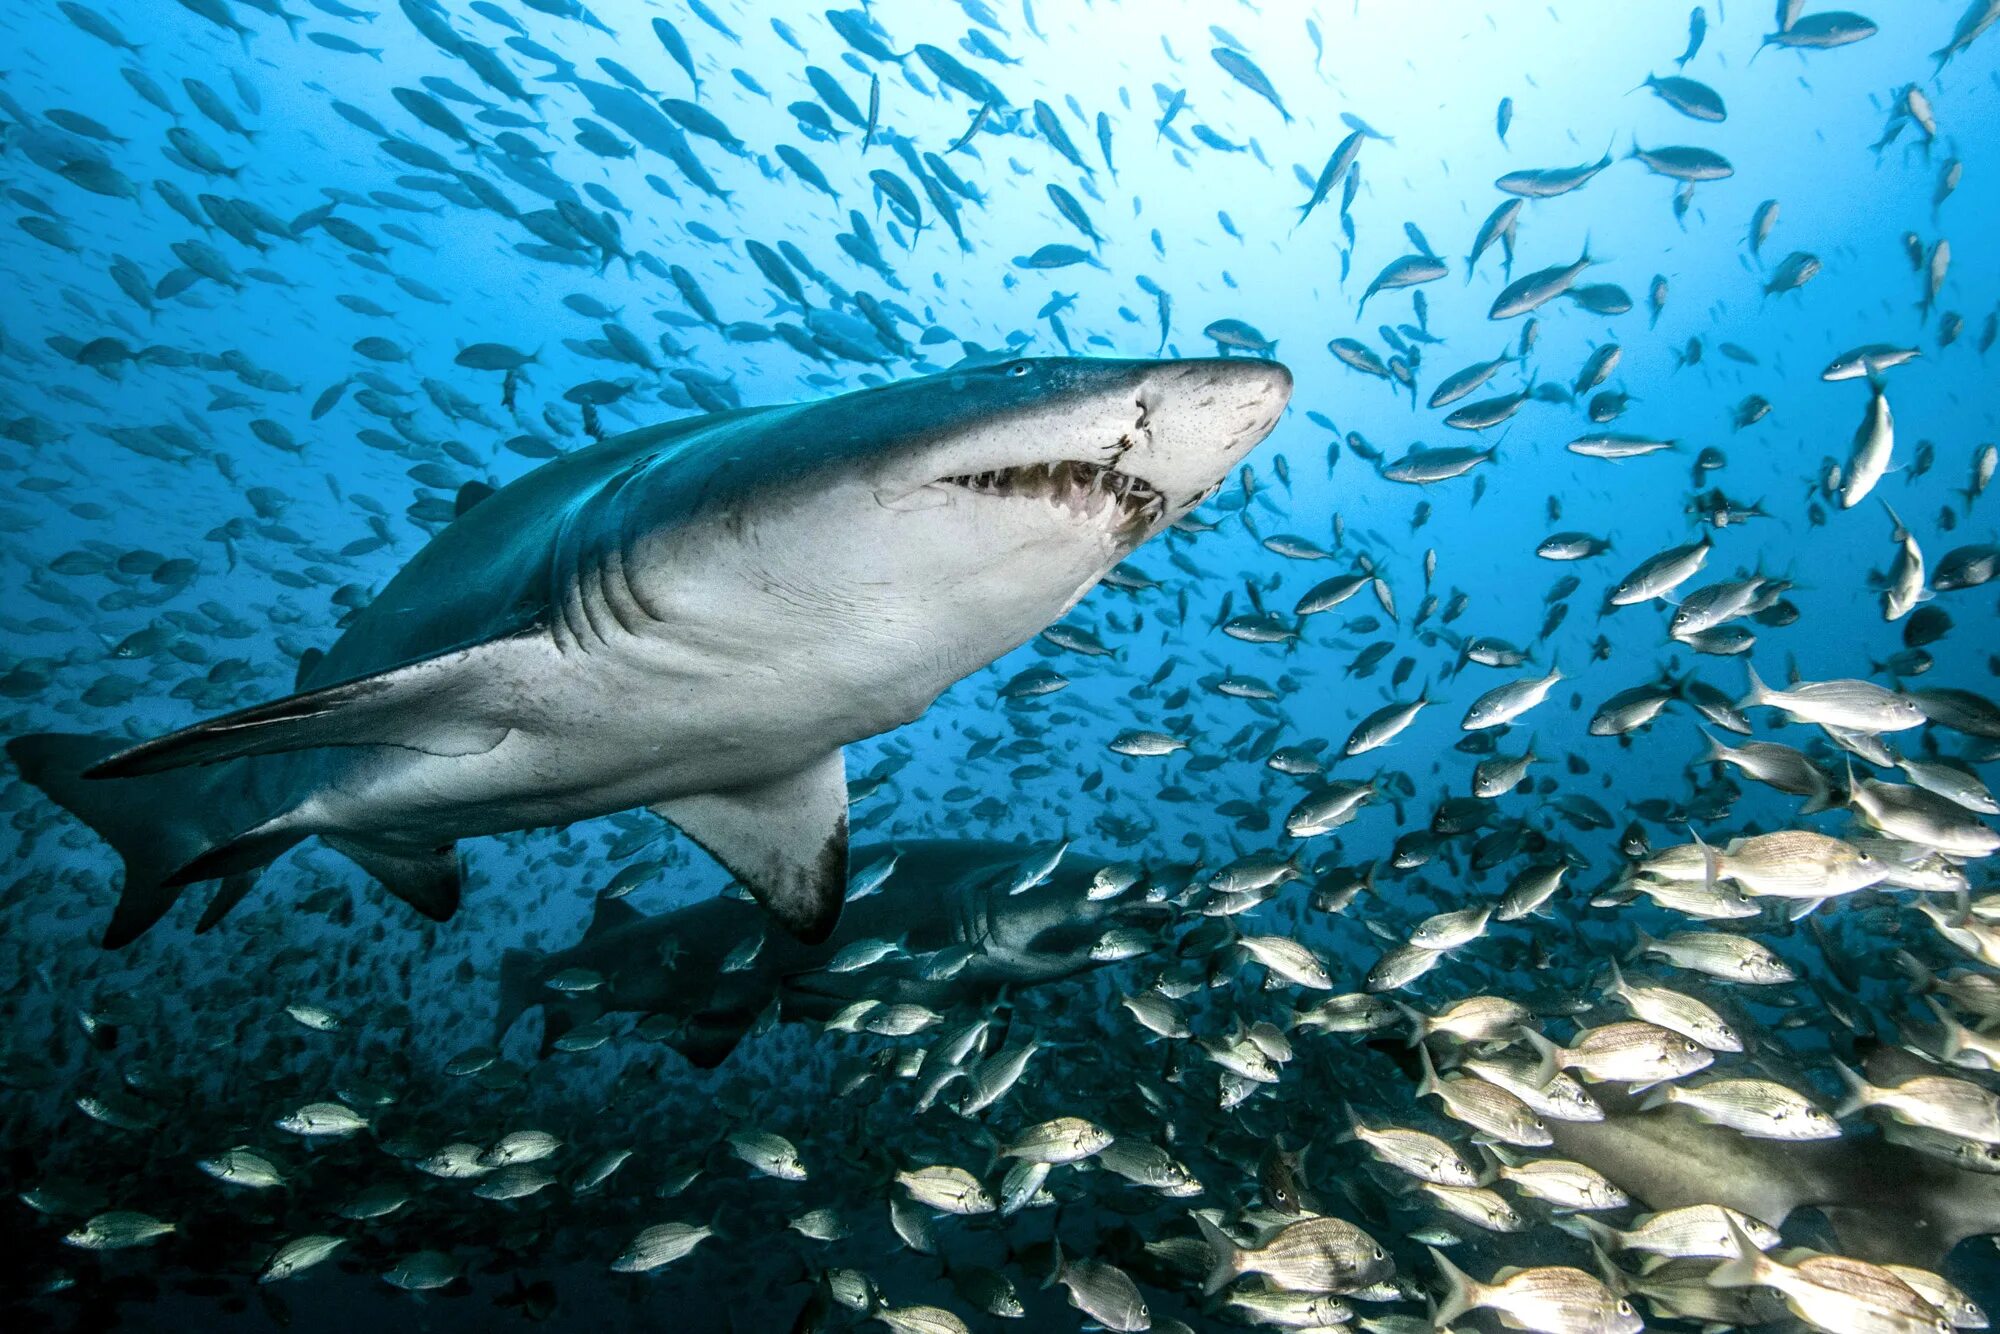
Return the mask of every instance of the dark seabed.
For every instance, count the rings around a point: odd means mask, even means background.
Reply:
[[[16,1329],[1222,1330],[1781,1329],[1947,1334],[2000,1302],[2000,618],[1993,351],[2000,314],[2000,0],[1861,0],[1866,15],[1786,2],[883,0],[847,8],[709,0],[0,0],[0,681],[9,868],[0,905],[0,1307]]]

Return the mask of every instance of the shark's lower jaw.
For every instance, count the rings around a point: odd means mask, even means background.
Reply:
[[[1072,510],[1082,517],[1099,517],[1114,511],[1119,518],[1114,530],[1122,536],[1137,536],[1150,530],[1165,517],[1167,501],[1163,495],[1141,477],[1105,465],[1073,460],[1020,466],[941,478],[939,482],[987,496],[1041,499]]]

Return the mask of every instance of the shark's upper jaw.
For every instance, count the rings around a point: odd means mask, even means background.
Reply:
[[[1270,432],[1290,396],[1291,374],[1280,363],[1214,359],[1150,361],[1031,360],[964,372],[959,388],[969,409],[992,403],[991,411],[964,411],[926,442],[931,447],[893,459],[872,484],[877,505],[895,511],[918,511],[964,503],[974,514],[1013,515],[1030,524],[1053,518],[1129,551],[1201,503],[1244,455]]]
[[[985,496],[1037,499],[1068,509],[1082,518],[1114,517],[1114,532],[1135,536],[1148,532],[1166,516],[1167,498],[1144,479],[1111,464],[1074,460],[1038,463],[941,478],[938,482]]]

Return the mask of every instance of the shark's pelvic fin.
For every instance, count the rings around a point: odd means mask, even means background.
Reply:
[[[677,798],[653,806],[654,812],[673,823],[739,878],[788,933],[809,944],[826,940],[838,920],[846,888],[848,831],[844,754],[837,749],[807,768],[762,784]]]
[[[728,1057],[755,1025],[760,1016],[758,1012],[738,1009],[729,1011],[713,1011],[700,1013],[692,1017],[680,1032],[667,1039],[667,1044],[675,1048],[697,1069],[714,1069]]]
[[[257,872],[246,872],[225,877],[207,905],[195,929],[195,934],[203,934],[214,928],[256,886]]]
[[[430,852],[387,851],[342,837],[324,837],[325,844],[352,860],[398,898],[432,921],[445,921],[452,917],[460,904],[461,874],[455,843]]]

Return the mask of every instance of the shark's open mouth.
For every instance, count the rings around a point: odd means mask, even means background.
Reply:
[[[984,495],[1042,499],[1093,515],[1108,505],[1116,507],[1123,519],[1121,527],[1136,530],[1148,529],[1165,515],[1166,498],[1143,478],[1104,465],[1074,460],[1021,466],[942,478],[941,482]]]

